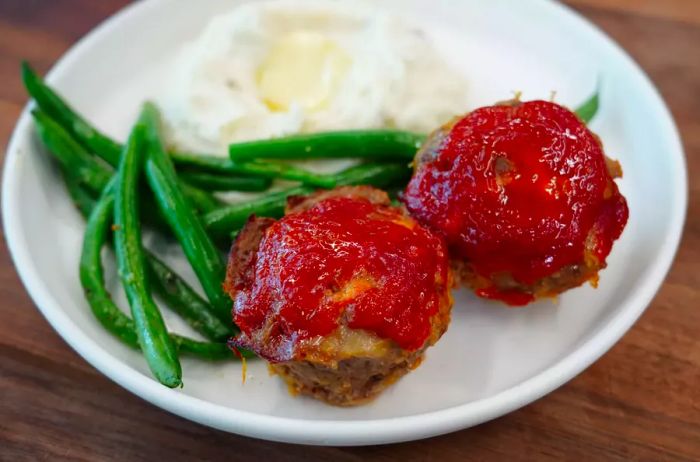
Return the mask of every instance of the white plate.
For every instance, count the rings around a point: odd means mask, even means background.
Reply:
[[[623,236],[615,246],[597,291],[588,286],[567,292],[557,304],[547,301],[522,309],[509,309],[477,299],[465,291],[457,292],[451,328],[421,366],[369,405],[348,409],[331,407],[309,399],[290,397],[278,379],[269,376],[262,361],[250,363],[248,382],[242,385],[238,363],[214,364],[184,360],[184,389],[171,391],[152,380],[140,355],[120,344],[97,324],[85,303],[77,277],[77,261],[84,223],[68,199],[55,168],[36,142],[27,110],[20,118],[9,147],[3,181],[3,216],[7,239],[21,278],[44,316],[73,348],[107,376],[139,396],[178,415],[223,430],[261,438],[299,443],[353,445],[394,442],[431,436],[471,426],[516,409],[548,393],[583,370],[613,345],[641,314],[664,279],[678,244],[686,208],[686,174],[681,145],[674,123],[656,90],[632,60],[605,35],[565,7],[549,1],[449,1],[391,0],[383,4],[420,18],[424,27],[471,82],[472,107],[508,98],[514,90],[522,90],[524,99],[547,98],[556,90],[558,101],[575,106],[592,92],[598,75],[602,77],[602,109],[591,126],[603,139],[609,154],[620,159],[626,175],[619,185],[629,201],[630,219]],[[112,135],[123,138],[142,101],[157,94],[168,76],[168,64],[184,42],[194,37],[210,17],[238,2],[228,1],[151,0],[133,4],[90,33],[66,54],[51,72],[49,81],[92,121]],[[182,331],[184,326],[169,315],[168,324]],[[122,295],[112,276],[113,293]],[[187,268],[177,257],[173,262],[180,268]]]

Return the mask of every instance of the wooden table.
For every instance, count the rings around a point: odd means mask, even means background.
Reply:
[[[684,239],[672,270],[652,305],[631,331],[597,363],[562,388],[523,409],[472,429],[419,442],[364,448],[312,448],[254,440],[209,429],[157,409],[112,383],[80,358],[64,343],[36,310],[15,273],[3,239],[0,245],[0,460],[118,460],[262,460],[304,461],[313,460],[355,461],[484,460],[700,460],[700,182],[696,179],[700,173],[700,0],[570,0],[570,4],[610,34],[636,58],[656,82],[670,106],[683,134],[690,173],[690,205]],[[0,145],[5,145],[26,98],[19,80],[18,62],[26,57],[43,72],[79,37],[128,2],[121,0],[0,0]]]

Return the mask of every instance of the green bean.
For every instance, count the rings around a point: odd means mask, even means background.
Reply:
[[[411,178],[412,171],[408,164],[385,163],[364,163],[348,168],[340,172],[335,175],[336,181],[339,186],[346,185],[360,185],[364,184],[371,185],[378,188],[386,188],[400,185],[405,186],[406,182]]]
[[[195,330],[210,340],[222,340],[233,334],[232,330],[212,314],[211,307],[182,278],[150,252],[146,250],[146,269],[148,273],[149,281],[159,297],[165,302],[168,307],[179,315]],[[63,171],[63,177],[70,196],[78,208],[85,217],[89,217],[95,206],[95,199],[80,185],[73,178],[68,171]]]
[[[109,233],[109,226],[112,221],[114,201],[113,186],[112,184],[97,202],[93,202],[85,234],[80,261],[80,281],[92,312],[104,328],[127,345],[133,348],[140,348],[133,321],[116,306],[105,286],[101,258],[101,251]],[[177,335],[170,335],[171,339],[178,350],[182,352],[198,356],[203,359],[214,360],[234,357],[225,344],[201,342]],[[75,193],[81,188],[71,189]]]
[[[229,158],[212,155],[185,153],[170,151],[171,158],[178,168],[194,171],[200,171],[221,174],[228,174],[239,175],[243,173]],[[273,178],[271,175],[269,178]]]
[[[121,145],[97,130],[75,111],[38,76],[25,61],[21,63],[22,77],[25,87],[38,106],[59,124],[76,137],[88,149],[96,153],[111,165],[116,166],[119,162],[119,157],[122,151]]]
[[[273,139],[231,144],[229,148],[229,154],[234,163],[252,160],[265,159],[300,159],[323,158],[364,158],[372,160],[405,160],[410,161],[414,157],[417,150],[425,139],[425,135],[395,130],[351,130],[342,131],[297,135]]]
[[[81,211],[87,216],[94,205],[94,200],[82,186],[97,194],[106,186],[110,177],[109,168],[98,162],[59,125],[39,110],[33,111],[40,135],[49,150],[60,161],[69,192]],[[155,273],[162,277],[157,284],[161,297],[165,299],[172,308],[201,333],[209,338],[218,339],[225,337],[224,331],[229,331],[222,322],[216,319],[216,325],[212,320],[212,316],[208,313],[209,307],[187,284],[168,269],[169,274],[159,261],[152,261],[148,267],[155,267]],[[145,215],[152,221],[156,216],[151,211],[161,212],[149,201]],[[179,289],[177,294],[169,293],[168,290]]]
[[[593,119],[597,112],[599,108],[599,93],[596,89],[596,91],[593,95],[574,111],[578,116],[581,120],[587,124]]]
[[[176,334],[170,334],[170,337],[178,352],[186,353],[203,359],[212,360],[235,359],[236,355],[231,350],[225,343],[207,342],[196,341]],[[248,358],[252,358],[256,356],[249,351],[245,350],[239,350],[243,357]]]
[[[85,218],[89,217],[96,204],[96,200],[94,198],[71,174],[67,169],[61,167],[62,176],[70,197],[74,204]]]
[[[178,169],[189,169],[194,171],[209,172],[224,175],[248,175],[260,178],[277,179],[283,179],[302,182],[306,185],[328,188],[334,187],[332,179],[327,175],[317,174],[303,168],[277,162],[269,162],[252,161],[235,163],[229,159],[211,155],[170,152],[170,155]]]
[[[108,227],[111,222],[114,203],[114,182],[111,182],[95,205],[89,217],[84,239],[80,263],[80,278],[86,298],[95,316],[106,329],[132,347],[138,347],[138,339],[134,329],[133,322],[116,307],[105,287],[101,261],[101,249],[108,233]]]
[[[226,269],[220,253],[205,231],[201,223],[190,207],[178,184],[176,173],[171,160],[164,150],[160,136],[160,117],[157,109],[152,103],[145,103],[142,112],[142,120],[148,145],[148,155],[145,168],[147,180],[166,219],[194,270],[210,302],[222,321],[230,320],[231,301],[224,293],[222,287]]]
[[[22,62],[22,76],[25,87],[39,107],[43,111],[74,138],[76,142],[103,159],[109,164],[116,168],[119,163],[119,157],[123,149],[122,145],[96,129],[73,109],[36,74],[27,63]],[[222,203],[207,193],[189,185],[183,185],[184,192],[195,208],[204,213],[219,207]]]
[[[247,191],[254,192],[267,190],[270,186],[272,181],[270,179],[257,177],[245,176],[222,175],[214,173],[191,171],[179,171],[179,176],[187,182],[204,190],[217,191]]]
[[[95,128],[71,107],[32,70],[27,63],[22,62],[22,76],[26,89],[40,108],[75,138],[85,148],[93,152],[115,168],[118,163],[123,146]],[[214,156],[170,153],[177,166],[193,166],[223,174],[231,173],[248,174],[264,178],[279,178],[303,182],[307,184],[323,187],[333,187],[325,176],[315,174],[304,169],[288,165],[267,163],[260,165],[247,163],[235,167],[229,159],[220,159]],[[222,204],[210,195],[189,185],[182,185],[188,198],[199,211],[206,212],[213,210]]]
[[[305,185],[310,186],[315,186],[329,189],[335,187],[335,181],[330,175],[318,174],[302,168],[282,163],[266,161],[248,161],[233,164],[243,173],[268,178],[277,178],[300,182]]]
[[[120,159],[115,190],[114,217],[114,240],[120,278],[131,308],[132,318],[135,324],[140,347],[153,374],[164,385],[173,388],[181,385],[181,368],[175,347],[168,334],[163,319],[152,297],[147,283],[138,210],[139,201],[137,196],[140,173],[143,166],[146,145],[143,115],[132,130]]]
[[[259,216],[274,217],[279,217],[283,215],[288,196],[309,194],[314,191],[314,188],[303,186],[298,186],[281,191],[267,194],[261,197],[237,204],[233,204],[213,211],[202,216],[202,221],[208,233],[215,237],[222,237],[230,235],[231,232],[238,229],[244,225],[250,215],[254,214]]]
[[[219,341],[224,340],[233,334],[232,329],[226,326],[231,323],[230,316],[226,325],[213,314],[211,308],[189,285],[153,254],[147,252],[146,267],[149,281],[156,292],[170,308],[183,318],[188,324],[201,334],[211,340]]]
[[[111,177],[108,169],[87,153],[81,145],[75,142],[69,134],[43,112],[35,109],[32,113],[39,137],[48,149],[59,161],[62,167],[71,172],[71,176],[76,180],[78,184],[83,185],[96,194],[100,193]]]
[[[110,168],[94,158],[84,147],[75,141],[72,135],[51,119],[42,111],[36,109],[32,111],[40,138],[49,152],[57,159],[63,171],[68,173],[72,183],[68,187],[84,186],[91,192],[97,195],[103,190],[113,173]],[[150,195],[144,198],[144,210],[143,217],[145,222],[159,230],[168,230],[160,212]]]
[[[202,217],[202,221],[209,233],[214,236],[227,237],[244,225],[251,213],[260,216],[279,217],[283,215],[288,195],[303,195],[311,193],[315,189],[304,186],[299,186],[277,192],[271,193],[243,203],[229,205],[206,214]],[[383,164],[369,163],[351,167],[334,175],[337,185],[348,185],[369,184],[380,188],[396,185],[410,178],[411,171],[406,165],[394,164]]]
[[[184,182],[178,180],[179,185],[187,201],[198,214],[206,213],[216,209],[224,205],[224,203],[205,191]]]

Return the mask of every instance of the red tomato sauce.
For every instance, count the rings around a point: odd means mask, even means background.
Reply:
[[[350,328],[371,331],[380,337],[390,339],[406,350],[415,350],[423,346],[430,334],[432,316],[438,312],[441,292],[437,288],[438,281],[444,286],[447,282],[449,266],[446,248],[442,240],[394,208],[376,205],[363,198],[336,197],[324,200],[306,211],[285,216],[266,230],[258,250],[255,262],[255,278],[252,286],[239,291],[234,301],[234,321],[248,338],[253,338],[257,332],[265,331],[263,351],[256,351],[270,361],[285,361],[296,358],[296,348],[300,341],[330,334],[344,320]]]
[[[512,106],[500,105],[477,109],[452,125],[433,153],[434,157],[416,171],[404,194],[404,201],[411,214],[421,222],[444,236],[453,258],[465,259],[478,275],[488,279],[500,273],[509,273],[515,281],[528,285],[566,266],[583,263],[589,231],[594,241],[593,255],[603,266],[614,240],[618,238],[627,221],[628,209],[608,171],[601,143],[575,114],[560,105],[545,101],[533,101]],[[498,299],[514,305],[526,304],[533,298],[521,292],[506,292],[487,286],[477,292],[480,296]]]

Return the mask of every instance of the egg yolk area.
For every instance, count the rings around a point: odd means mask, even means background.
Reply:
[[[478,276],[489,279],[500,273],[508,273],[519,284],[532,284],[568,265],[582,264],[591,257],[603,266],[614,240],[618,238],[627,220],[627,206],[608,170],[601,143],[571,111],[551,102],[533,101],[511,105],[499,105],[477,109],[443,130],[443,136],[427,155],[428,161],[417,169],[404,195],[405,204],[413,216],[445,237],[453,257],[466,260]],[[531,295],[514,293],[513,300],[493,287],[484,287],[480,295],[520,305],[532,301]]]
[[[245,337],[262,339],[262,351],[255,351],[272,362],[298,359],[297,345],[303,340],[330,334],[342,323],[353,329],[365,329],[382,338],[390,339],[406,350],[415,350],[423,346],[431,332],[431,317],[438,312],[441,297],[446,289],[449,267],[446,249],[442,240],[402,214],[398,209],[374,204],[365,199],[340,197],[325,200],[305,211],[285,216],[266,230],[257,252],[254,263],[254,281],[250,287],[240,288],[234,300],[234,320]]]

